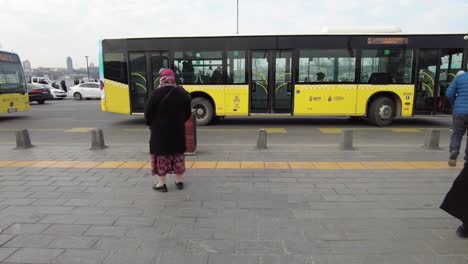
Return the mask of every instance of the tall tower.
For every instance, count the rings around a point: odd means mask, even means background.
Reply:
[[[66,63],[67,65],[67,72],[69,73],[73,73],[73,65],[71,57],[67,57]]]
[[[31,64],[29,60],[25,60],[24,62],[23,60],[23,67],[24,71],[28,72],[31,71]]]

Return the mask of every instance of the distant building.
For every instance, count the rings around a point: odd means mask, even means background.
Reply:
[[[69,73],[73,73],[74,69],[73,71],[73,63],[71,57],[67,57],[66,63],[67,65],[67,72]]]
[[[24,71],[29,72],[30,72],[32,68],[31,69],[31,64],[29,60],[25,60],[24,62],[23,60],[23,67]]]
[[[88,67],[93,68],[95,67],[94,63],[90,63],[90,66]]]

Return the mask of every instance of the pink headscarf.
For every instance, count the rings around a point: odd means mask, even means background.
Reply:
[[[164,68],[162,68],[159,73],[160,75],[160,85],[161,87],[168,86],[174,86],[178,85],[176,83],[175,73],[170,69]]]

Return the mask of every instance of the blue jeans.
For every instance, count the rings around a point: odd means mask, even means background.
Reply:
[[[450,152],[455,151],[459,154],[461,146],[462,139],[468,128],[468,115],[454,115],[453,118],[453,130],[451,138],[450,147]],[[468,142],[467,140],[467,145],[465,148],[465,161],[467,161],[468,155]]]

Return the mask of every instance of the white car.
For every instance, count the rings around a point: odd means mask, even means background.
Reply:
[[[60,89],[54,88],[50,88],[48,87],[52,95],[55,100],[61,100],[67,97],[67,93],[64,91]]]
[[[92,98],[99,99],[101,98],[101,95],[100,84],[95,82],[85,82],[87,83],[82,83],[71,87],[69,93],[75,100],[90,99]]]

